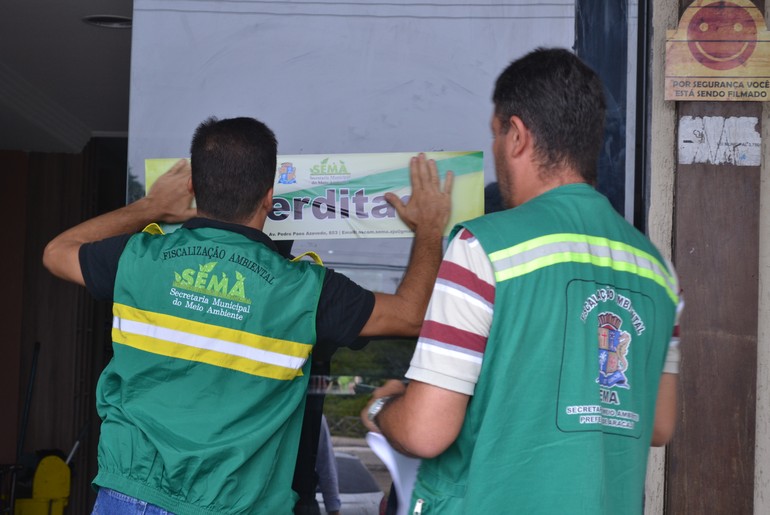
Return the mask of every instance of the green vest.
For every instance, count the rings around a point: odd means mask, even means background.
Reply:
[[[588,185],[578,184],[556,188],[514,209],[485,216],[463,224],[474,234],[491,260],[496,282],[493,319],[479,379],[458,438],[440,457],[422,462],[412,504],[419,503],[423,515],[430,514],[641,514],[646,465],[651,438],[658,385],[673,328],[678,291],[676,279],[652,244],[615,212],[607,200]]]
[[[234,232],[206,227],[193,229],[182,228],[168,235],[142,233],[131,237],[120,259],[115,287],[113,338],[114,357],[102,374],[97,387],[97,410],[103,420],[98,454],[99,472],[94,483],[155,504],[177,514],[292,514],[295,498],[291,488],[312,351],[315,340],[316,311],[324,276],[324,268],[305,262],[292,263],[264,245]]]

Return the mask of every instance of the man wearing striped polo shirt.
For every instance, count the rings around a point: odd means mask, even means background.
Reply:
[[[680,301],[675,272],[648,239],[617,214],[606,198],[595,190],[597,160],[603,137],[605,105],[600,78],[571,52],[561,49],[538,49],[511,64],[498,78],[493,96],[494,112],[491,122],[496,172],[506,209],[459,225],[445,255],[407,377],[409,386],[393,380],[378,390],[362,416],[372,429],[378,429],[402,452],[424,458],[410,504],[414,513],[633,514],[642,513],[645,472],[649,445],[665,445],[674,430],[678,341],[671,338]]]

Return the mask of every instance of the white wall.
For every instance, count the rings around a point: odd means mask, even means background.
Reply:
[[[676,141],[676,115],[674,103],[663,101],[664,95],[665,36],[667,28],[675,28],[678,21],[678,3],[671,0],[652,0],[652,25],[655,29],[651,37],[650,83],[652,90],[651,96],[650,145],[650,205],[648,215],[648,234],[664,256],[670,259],[672,255],[673,231],[674,184]],[[647,473],[645,505],[645,515],[654,515],[663,513],[664,505],[664,482],[665,448],[651,448]]]
[[[277,133],[280,154],[308,154],[448,150],[480,150],[485,152],[485,182],[494,180],[489,123],[492,108],[491,95],[496,77],[509,62],[538,46],[573,47],[575,4],[570,0],[541,4],[523,0],[511,2],[448,0],[416,4],[410,1],[288,1],[134,0],[129,141],[129,171],[143,183],[145,158],[187,156],[193,129],[207,117],[253,116],[265,122]],[[368,240],[367,245],[320,242],[297,242],[295,251],[313,250],[338,269],[345,270],[345,262],[385,266],[377,271],[347,270],[355,279],[377,290],[391,291],[397,284],[408,256],[409,241],[379,242]]]
[[[281,154],[374,152],[440,150],[489,150],[490,98],[495,78],[507,63],[539,45],[572,47],[574,39],[574,2],[570,0],[540,6],[532,2],[481,2],[449,0],[428,3],[361,1],[226,1],[135,0],[132,52],[129,161],[131,172],[142,176],[144,158],[187,156],[193,130],[205,117],[253,116],[265,122],[276,132]],[[489,181],[494,176],[491,158],[485,165]]]

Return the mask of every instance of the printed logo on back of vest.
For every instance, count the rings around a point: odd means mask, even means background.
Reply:
[[[197,265],[199,269],[187,268],[179,272],[174,272],[174,279],[169,294],[173,297],[172,304],[178,307],[182,307],[196,311],[238,320],[243,320],[243,314],[250,314],[251,300],[245,296],[245,285],[246,277],[238,271],[234,271],[234,277],[230,277],[226,272],[215,273],[215,269],[219,262],[209,262]]]
[[[188,290],[236,301],[250,303],[252,302],[245,297],[245,276],[236,270],[234,279],[231,283],[231,279],[224,271],[219,274],[213,272],[218,262],[208,262],[210,263],[200,264],[198,270],[189,268],[184,270],[180,273],[174,271],[174,286]]]
[[[570,282],[565,300],[568,314],[564,335],[556,418],[557,427],[564,432],[598,431],[608,434],[640,438],[644,428],[641,415],[645,400],[631,392],[635,381],[643,382],[645,364],[636,362],[642,350],[633,346],[634,341],[642,347],[643,335],[649,330],[645,314],[652,312],[652,300],[642,293],[608,284],[575,280]]]
[[[189,268],[175,269],[169,294],[174,306],[218,316],[242,321],[245,314],[250,313],[252,301],[246,294],[246,282],[256,279],[261,284],[272,286],[275,282],[276,278],[272,271],[250,257],[234,252],[229,254],[225,249],[218,246],[186,245],[165,250],[161,256],[164,261],[183,257],[202,256],[204,261],[198,263],[197,268],[183,264]],[[234,265],[242,268],[243,272],[233,269]]]
[[[601,386],[609,388],[616,387],[629,389],[628,379],[625,373],[628,369],[629,365],[627,358],[629,347],[631,343],[631,335],[626,331],[621,331],[622,319],[612,312],[603,312],[598,315],[599,325],[598,330],[599,364],[599,374],[596,380]]]

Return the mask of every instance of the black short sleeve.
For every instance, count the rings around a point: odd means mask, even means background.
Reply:
[[[120,257],[128,241],[132,235],[128,234],[113,237],[98,241],[83,244],[79,251],[79,261],[86,288],[93,297],[98,300],[113,300],[116,274]]]
[[[368,320],[374,308],[374,293],[360,286],[345,276],[331,269],[327,269],[318,307],[316,327],[317,333],[316,358],[329,358],[339,347],[356,347],[356,341],[362,329]]]

